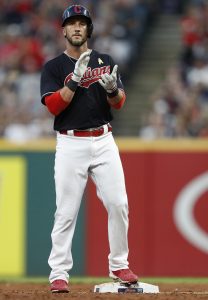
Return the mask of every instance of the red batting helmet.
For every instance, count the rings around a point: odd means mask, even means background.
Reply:
[[[69,6],[64,12],[62,18],[62,26],[63,28],[67,20],[73,17],[78,16],[82,16],[86,18],[88,25],[88,38],[90,38],[92,34],[93,30],[93,25],[91,17],[89,12],[84,6],[78,5],[71,5],[73,6]]]

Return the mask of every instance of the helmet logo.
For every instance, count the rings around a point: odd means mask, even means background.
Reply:
[[[82,13],[81,12],[81,6],[77,5],[75,5],[74,8],[74,12],[78,14]]]

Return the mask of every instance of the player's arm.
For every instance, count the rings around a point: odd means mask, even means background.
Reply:
[[[67,86],[56,92],[45,97],[45,104],[50,112],[55,116],[59,114],[64,110],[65,110],[72,100],[74,94],[75,93],[68,88]]]
[[[106,90],[107,94],[107,99],[109,104],[116,109],[120,109],[123,105],[126,99],[126,96],[124,90],[118,87],[117,80],[117,71],[118,67],[116,64],[113,69],[111,74],[108,74],[106,73],[102,75],[100,80],[99,81],[99,82],[104,89]]]
[[[87,68],[88,63],[90,58],[90,51],[85,51],[80,57],[77,62],[76,62],[74,71],[72,77],[69,82],[67,82],[65,86],[61,89],[54,93],[50,95],[45,97],[45,103],[48,109],[53,115],[57,115],[61,113],[70,104],[72,100],[79,83]]]
[[[121,109],[123,106],[126,99],[126,95],[124,91],[125,90],[123,90],[119,88],[118,89],[118,94],[116,96],[112,96],[108,95],[107,98],[108,101],[111,106],[116,109]]]

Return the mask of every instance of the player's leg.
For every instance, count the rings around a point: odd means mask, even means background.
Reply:
[[[133,273],[129,268],[128,257],[128,203],[125,185],[123,170],[119,154],[118,149],[111,134],[107,135],[97,139],[96,152],[94,156],[93,164],[91,166],[91,174],[97,188],[97,192],[98,196],[102,201],[108,212],[108,233],[110,250],[109,259],[109,265],[110,277],[119,281],[129,283],[138,282],[138,276]]]
[[[52,250],[48,261],[52,270],[49,278],[50,282],[58,279],[62,279],[68,281],[68,272],[72,267],[73,263],[71,251],[73,235],[80,205],[87,179],[88,165],[87,153],[88,149],[88,144],[78,138],[59,135],[57,141],[56,155],[55,162],[55,175],[56,197],[56,210],[55,214],[54,225],[51,236],[52,238]]]
[[[108,214],[108,231],[110,248],[109,261],[109,266],[110,270],[127,269],[128,267],[128,242],[127,238],[128,230],[128,204],[126,191],[123,170],[119,154],[118,149],[111,134],[109,134],[102,138],[97,138],[97,152],[90,170],[91,172],[92,178],[96,185],[97,189],[97,193],[107,210]]]

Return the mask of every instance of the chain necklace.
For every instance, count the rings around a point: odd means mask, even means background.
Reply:
[[[76,61],[78,60],[74,58],[72,59],[68,54],[67,51],[64,51],[64,52],[70,60],[75,66],[76,62],[73,61],[73,59],[76,60]]]
[[[73,64],[75,65],[78,59],[74,58],[69,56],[66,50],[64,52]],[[90,54],[92,51],[93,50],[90,50]],[[74,63],[73,59],[76,60]],[[89,49],[88,48],[88,50],[89,50]]]

